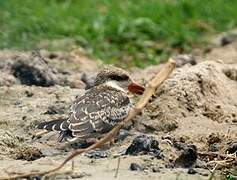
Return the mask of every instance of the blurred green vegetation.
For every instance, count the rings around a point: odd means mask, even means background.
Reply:
[[[237,0],[129,0],[125,1],[117,0],[15,0],[0,0],[0,48],[6,48],[29,49],[35,48],[44,40],[50,40],[70,38],[74,40],[76,44],[84,48],[91,56],[102,59],[105,63],[116,63],[122,66],[145,66],[149,64],[154,64],[166,59],[171,52],[187,52],[195,47],[199,47],[205,44],[208,36],[236,27],[237,23]]]

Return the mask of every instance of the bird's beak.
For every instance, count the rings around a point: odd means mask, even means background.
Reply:
[[[144,87],[134,82],[133,81],[130,85],[129,83],[128,90],[129,92],[139,94],[143,94],[143,93],[145,89]]]

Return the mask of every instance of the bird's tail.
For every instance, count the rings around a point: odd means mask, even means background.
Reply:
[[[35,128],[40,129],[44,129],[50,131],[67,131],[68,129],[69,124],[68,123],[65,119],[58,119],[60,120],[55,120],[47,122],[43,122],[36,125]]]

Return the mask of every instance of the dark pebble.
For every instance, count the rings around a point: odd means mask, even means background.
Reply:
[[[31,97],[35,94],[34,93],[27,90],[26,89],[25,93],[27,97]]]
[[[79,139],[76,141],[74,141],[66,144],[66,147],[70,149],[72,148],[73,149],[79,149],[86,148],[90,146],[96,142],[92,140],[93,141],[87,140],[83,140]]]
[[[232,34],[225,34],[220,40],[220,45],[223,46],[227,45],[233,42],[236,38],[236,36]]]
[[[196,174],[197,172],[195,169],[191,168],[189,168],[187,173],[190,174]]]
[[[159,148],[159,143],[158,141],[153,138],[155,137],[144,135],[140,135],[136,137],[135,137],[132,143],[127,149],[125,153],[126,154],[131,155],[148,154],[156,157],[160,159],[162,156],[161,157],[161,152]]]
[[[58,55],[54,53],[50,53],[49,55],[49,59],[54,59],[58,57]]]
[[[131,163],[130,168],[131,171],[142,171],[144,168],[140,165],[136,163]]]
[[[41,180],[43,178],[40,176],[31,176],[26,178],[28,179],[26,180]]]
[[[155,172],[160,172],[160,169],[157,167],[153,167],[152,170],[152,172],[157,173]]]
[[[14,103],[14,105],[18,106],[18,105],[22,104],[22,101],[18,100],[17,99]]]
[[[104,151],[91,151],[93,152],[86,153],[85,156],[89,158],[94,159],[106,158],[107,157],[107,153]]]
[[[228,153],[230,154],[237,153],[237,142],[235,142],[231,144],[230,145],[227,149]]]
[[[185,168],[190,167],[196,162],[197,158],[197,150],[196,146],[192,144],[180,143],[179,144],[175,144],[175,146],[178,151],[179,156],[175,161],[175,166],[178,167],[183,167]]]

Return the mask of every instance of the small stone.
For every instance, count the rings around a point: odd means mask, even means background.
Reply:
[[[191,168],[189,168],[187,173],[190,174],[196,174],[197,172],[195,169]]]
[[[235,41],[233,40],[236,40],[237,36],[237,34],[235,33],[224,33],[219,40],[220,41],[219,44],[220,46],[224,46],[229,44]]]
[[[237,142],[234,142],[231,144],[230,145],[227,149],[226,151],[230,154],[237,153]]]
[[[159,167],[154,167],[152,168],[152,172],[156,173],[154,172],[160,172],[160,171]]]
[[[131,171],[142,171],[144,168],[140,165],[136,163],[131,163],[130,168]]]
[[[209,172],[205,172],[207,171],[203,172],[197,172],[202,176],[209,176]]]
[[[14,105],[18,106],[22,104],[22,101],[20,100],[16,100],[14,103]]]
[[[27,97],[31,97],[35,94],[34,93],[27,90],[26,89],[25,93]]]
[[[237,36],[236,32],[232,31],[234,32],[228,32],[222,33],[222,34],[217,36],[217,37],[212,40],[212,44],[214,44],[216,46],[224,46],[229,44],[235,41],[237,37]]]
[[[73,173],[71,176],[72,179],[79,179],[87,176],[91,176],[91,174],[86,173],[82,172],[84,173]]]
[[[196,60],[193,55],[189,54],[181,54],[171,57],[176,61],[176,65],[177,67],[181,67],[187,64],[194,65],[198,64],[197,63]]]
[[[70,149],[72,148],[73,149],[79,149],[86,148],[90,146],[95,143],[94,141],[86,140],[80,140],[80,139],[77,141],[75,141],[67,144],[66,147]]]
[[[104,151],[91,151],[93,152],[86,153],[85,156],[89,158],[94,159],[106,158],[107,157],[107,153]]]
[[[58,57],[58,54],[54,53],[50,53],[48,57],[50,59],[54,59]]]

